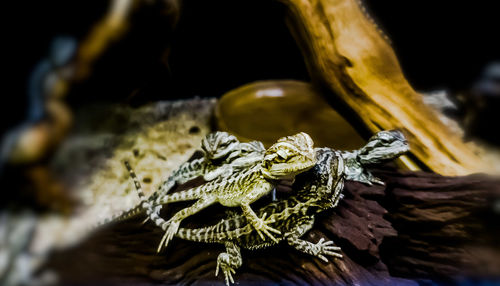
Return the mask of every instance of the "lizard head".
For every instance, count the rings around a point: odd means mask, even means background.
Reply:
[[[234,136],[226,132],[217,131],[209,134],[204,138],[203,138],[201,143],[201,147],[205,154],[205,157],[210,160],[217,160],[225,158],[234,151],[237,147],[239,143],[238,139]]]
[[[271,179],[285,179],[292,178],[296,175],[305,171],[313,167],[316,162],[314,149],[312,140],[308,134],[302,132],[295,135],[281,138],[265,152],[264,158],[262,162],[262,171],[265,177]]]
[[[405,153],[409,150],[409,145],[407,141],[402,132],[395,130],[391,130],[387,131],[381,131],[377,133],[371,137],[366,145],[359,150],[358,157],[359,162],[364,165],[377,164],[386,161],[394,159]]]

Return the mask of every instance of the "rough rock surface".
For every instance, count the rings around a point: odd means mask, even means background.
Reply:
[[[60,185],[78,201],[78,207],[71,216],[44,218],[38,227],[34,248],[40,250],[79,241],[88,229],[99,221],[112,216],[133,206],[139,201],[123,163],[126,159],[133,165],[137,172],[143,175],[143,184],[145,193],[150,194],[179,165],[189,159],[195,150],[199,148],[201,140],[209,131],[216,99],[194,99],[182,101],[165,101],[134,108],[118,105],[88,107],[78,111],[75,130],[62,145],[53,158],[49,169]]]
[[[37,272],[38,265],[42,264],[50,253],[56,249],[63,249],[73,244],[77,244],[88,235],[88,230],[99,221],[129,208],[139,201],[123,164],[123,160],[129,160],[136,170],[143,175],[144,192],[149,193],[179,165],[187,160],[199,146],[202,138],[211,131],[215,99],[194,99],[190,100],[157,102],[134,108],[124,105],[113,104],[86,106],[79,107],[75,115],[75,128],[48,162],[30,168],[28,176],[10,176],[10,185],[6,185],[6,189],[19,191],[25,189],[30,190],[38,188],[44,202],[56,205],[55,209],[61,209],[65,200],[56,200],[61,194],[72,198],[76,207],[70,208],[71,214],[47,212],[42,215],[18,213],[13,210],[5,209],[0,212],[0,285],[42,285],[56,277],[48,271]]]

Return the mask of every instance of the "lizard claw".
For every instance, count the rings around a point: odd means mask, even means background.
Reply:
[[[160,252],[163,247],[165,247],[166,248],[168,244],[173,238],[177,232],[179,228],[180,224],[180,222],[176,221],[169,221],[168,224],[169,224],[167,229],[158,247],[157,252]]]
[[[280,242],[270,233],[272,232],[276,234],[280,234],[282,233],[278,230],[267,225],[276,221],[273,219],[265,219],[267,215],[265,212],[262,217],[253,225],[255,229],[260,237],[260,238],[264,240],[265,238],[263,234],[267,235],[267,236],[276,243]]]
[[[146,219],[141,222],[141,225],[143,225],[147,223],[150,219],[149,215],[147,218],[146,216]]]
[[[373,183],[380,185],[385,185],[384,181],[383,181],[380,179],[374,176],[373,175],[371,179],[370,177],[370,181]]]
[[[333,247],[334,243],[333,241],[328,241],[324,242],[324,238],[322,238],[313,246],[312,253],[312,254],[316,256],[325,262],[328,262],[328,260],[325,256],[325,255],[329,256],[333,256],[338,258],[342,258],[343,256],[339,253],[342,249],[340,247],[334,246]]]
[[[218,256],[216,269],[215,276],[218,276],[220,268],[224,274],[225,278],[226,285],[229,286],[230,284],[234,284],[234,279],[232,275],[236,273],[236,272],[230,265],[229,261],[230,259],[228,254],[226,253],[222,253]]]

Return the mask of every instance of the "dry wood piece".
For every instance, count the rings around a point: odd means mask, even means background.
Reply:
[[[363,126],[374,133],[381,130],[401,128],[410,142],[412,153],[423,165],[436,172],[446,175],[462,175],[482,170],[486,168],[477,155],[471,151],[471,147],[464,144],[459,136],[451,132],[423,102],[421,94],[415,92],[404,77],[396,57],[390,45],[375,24],[366,14],[362,5],[357,0],[282,0],[291,9],[289,22],[299,44],[302,48],[313,79],[323,84],[335,95],[335,99],[346,104],[355,116],[361,120]]]
[[[473,175],[465,177],[448,178],[426,173],[409,173],[401,175],[390,174],[385,203],[389,212],[386,217],[391,221],[398,232],[397,236],[386,239],[381,247],[382,255],[392,274],[408,277],[431,278],[443,280],[461,276],[500,278],[500,248],[497,241],[500,236],[500,180],[495,180],[482,175]]]
[[[312,231],[304,237],[310,241],[317,241],[322,237],[333,240],[342,248],[344,258],[325,263],[284,245],[257,251],[241,250],[244,261],[235,278],[240,284],[278,283],[299,285],[329,283],[337,285],[417,285],[412,279],[452,279],[458,275],[498,275],[498,249],[494,240],[499,229],[492,207],[494,199],[500,199],[500,194],[493,180],[478,176],[451,178],[425,173],[399,173],[390,171],[376,173],[388,182],[388,186],[367,186],[360,183],[347,182],[344,192],[345,197],[336,209],[325,212],[320,215]],[[190,242],[174,239],[166,252],[156,255],[156,246],[164,233],[150,224],[141,227],[142,216],[104,229],[77,247],[55,254],[47,265],[61,275],[63,284],[83,283],[89,285],[96,281],[130,285],[175,284],[223,284],[223,278],[214,276],[217,255],[224,250],[223,246]],[[223,208],[211,207],[192,219],[187,225],[192,226],[217,222],[224,215]],[[202,182],[201,180],[195,180],[178,189],[184,189]],[[389,213],[382,205],[390,206]],[[169,209],[170,214],[177,209]]]
[[[332,283],[339,285],[418,285],[411,281],[390,276],[384,264],[380,261],[378,247],[384,237],[397,235],[395,231],[383,217],[386,212],[377,202],[362,196],[380,197],[384,187],[375,187],[368,190],[361,196],[355,188],[346,187],[345,198],[336,210],[323,213],[315,228],[304,237],[308,240],[317,241],[322,237],[335,240],[344,250],[344,258],[325,263],[318,259],[301,253],[290,247],[283,245],[257,251],[242,250],[243,264],[235,276],[237,282],[245,285],[277,283],[298,285]],[[64,284],[82,283],[88,285],[100,281],[105,281],[109,283],[136,285],[169,284],[224,284],[223,277],[214,277],[217,255],[224,250],[223,245],[195,243],[174,239],[166,252],[156,255],[156,247],[163,235],[161,229],[149,225],[140,226],[143,216],[104,229],[76,248],[56,254],[47,266],[56,269]],[[188,224],[215,223],[225,214],[222,208],[212,207],[193,217]],[[182,186],[180,190],[193,186],[202,180],[198,180]],[[174,213],[176,209],[170,209],[169,214]]]

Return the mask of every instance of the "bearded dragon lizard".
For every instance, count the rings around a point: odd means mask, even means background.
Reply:
[[[268,205],[258,210],[257,215],[263,217],[267,215],[272,227],[281,232],[273,239],[262,236],[255,232],[251,222],[243,215],[238,215],[232,218],[225,219],[213,226],[196,229],[180,228],[175,236],[183,239],[200,242],[211,243],[220,243],[226,245],[226,251],[218,256],[217,263],[216,276],[221,268],[225,276],[226,284],[234,283],[233,275],[242,263],[240,248],[253,249],[265,248],[275,245],[280,241],[285,241],[291,246],[302,252],[315,256],[327,262],[326,256],[342,257],[339,247],[333,245],[332,241],[325,241],[321,239],[315,244],[299,238],[313,227],[315,214],[336,207],[341,197],[341,193],[345,179],[354,180],[371,184],[370,178],[377,183],[382,182],[369,173],[364,166],[393,159],[408,151],[410,147],[401,132],[394,130],[380,132],[373,136],[365,146],[358,151],[346,152],[335,151],[329,148],[315,148],[317,162],[313,168],[299,175],[293,187],[298,190],[295,195],[283,200]],[[132,170],[131,174],[138,189],[140,184]],[[361,164],[354,164],[351,160],[357,160]],[[363,169],[357,172],[352,171],[359,168]],[[364,174],[363,176],[352,174]]]
[[[203,153],[203,157],[184,163],[167,178],[159,187],[157,191],[148,198],[146,198],[143,192],[138,193],[141,199],[141,203],[128,210],[120,213],[97,224],[97,226],[105,224],[110,222],[123,220],[134,216],[146,209],[149,213],[158,215],[161,209],[159,202],[177,184],[183,184],[202,175],[205,181],[211,181],[218,177],[225,177],[230,176],[233,172],[247,168],[260,162],[263,158],[266,150],[261,142],[255,141],[247,143],[242,143],[234,136],[226,132],[217,131],[209,134],[202,139],[201,146]],[[147,206],[155,205],[155,209],[144,207]]]
[[[217,202],[225,206],[232,207],[238,206],[242,208],[243,214],[261,237],[264,238],[263,234],[274,240],[273,232],[279,235],[279,231],[266,226],[273,221],[265,219],[265,214],[259,217],[255,213],[250,206],[250,204],[272,191],[279,180],[292,178],[296,175],[313,167],[316,161],[314,156],[313,141],[306,133],[300,133],[293,136],[288,136],[280,139],[266,151],[264,158],[261,163],[244,170],[236,172],[230,177],[220,177],[215,180],[194,188],[166,196],[158,203],[163,204],[182,201],[197,200],[193,205],[178,212],[167,222],[151,210],[155,207],[148,202],[144,202],[144,206],[148,209],[148,214],[153,222],[165,230],[165,234],[158,247],[158,251],[170,241],[176,233],[182,220]],[[126,165],[131,175],[135,179],[135,174],[127,163]],[[140,185],[136,184],[137,192],[142,193]]]

